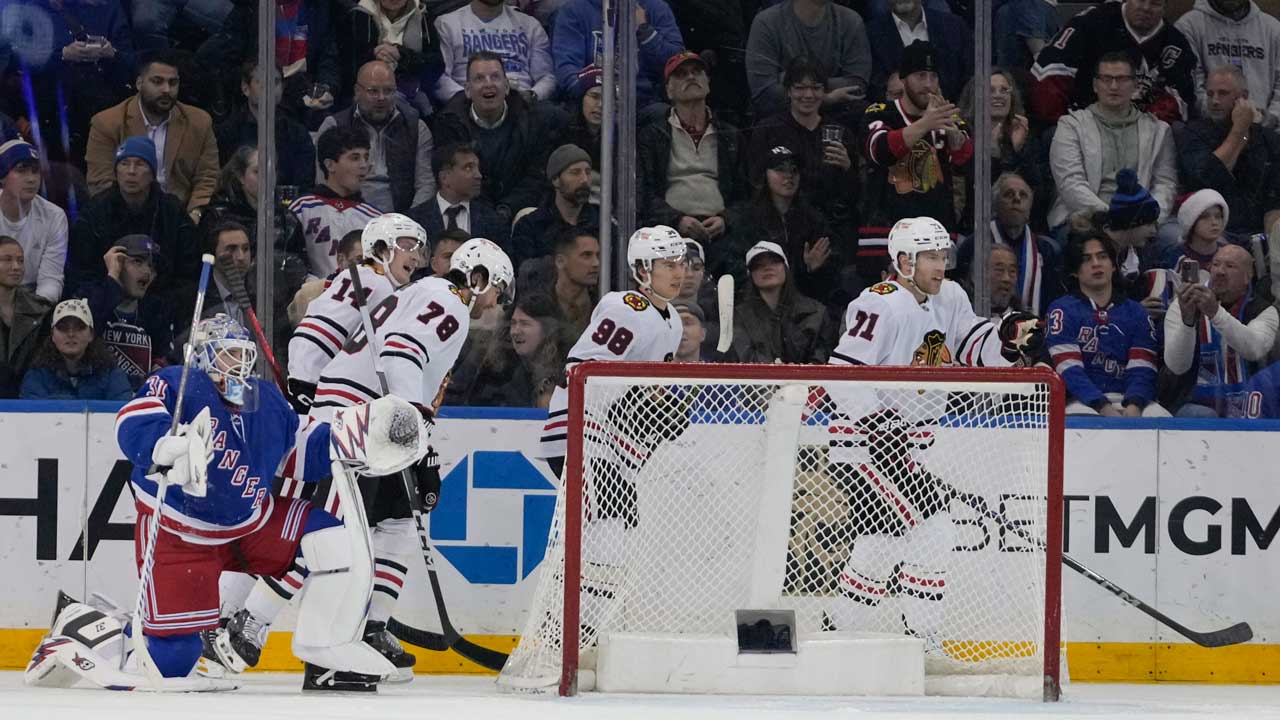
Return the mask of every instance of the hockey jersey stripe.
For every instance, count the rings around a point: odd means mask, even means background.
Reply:
[[[141,397],[133,400],[125,404],[117,414],[114,430],[118,436],[123,421],[128,418],[135,418],[146,414],[161,413],[169,414],[164,402],[155,397]]]
[[[417,338],[405,333],[396,332],[387,334],[388,346],[394,342],[392,338],[405,341],[411,345],[419,351],[422,357],[429,360],[430,355],[427,350],[426,346],[421,343]]]
[[[295,332],[295,337],[309,342],[317,346],[325,355],[331,359],[336,356],[336,349],[329,344],[321,340],[310,334],[303,332]]]
[[[387,358],[402,358],[414,365],[417,369],[421,370],[423,366],[421,359],[407,352],[393,351],[388,351],[384,350],[380,355],[380,357]]]
[[[331,388],[318,390],[316,394],[317,401],[314,406],[318,407],[345,406],[370,402],[374,398],[371,396],[363,396],[344,390],[334,389]],[[319,400],[321,396],[341,398],[349,402],[329,402]]]
[[[331,345],[335,348],[340,348],[343,343],[331,330],[323,327],[312,319],[307,319],[300,323],[296,331],[300,335],[306,336],[305,331],[311,331],[328,340]]]
[[[896,509],[908,526],[912,526],[916,524],[910,507],[906,500],[899,495],[896,489],[880,478],[871,467],[864,463],[859,465],[859,468],[872,483],[882,496]]]
[[[249,518],[234,526],[223,526],[211,524],[186,515],[168,505],[164,505],[161,516],[161,527],[186,541],[194,544],[211,545],[222,544],[245,536],[261,528],[268,521],[274,501],[273,496],[267,493],[264,503],[257,507]],[[135,483],[133,486],[135,491],[137,512],[150,518],[154,512],[155,497]]]
[[[842,353],[833,351],[831,354],[831,359],[842,361],[834,364],[862,365],[866,364],[857,359]]]

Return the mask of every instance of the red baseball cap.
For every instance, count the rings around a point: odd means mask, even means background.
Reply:
[[[665,65],[663,74],[664,82],[666,82],[677,68],[687,62],[698,62],[706,71],[707,65],[704,59],[698,54],[688,51],[684,51],[669,58]]]

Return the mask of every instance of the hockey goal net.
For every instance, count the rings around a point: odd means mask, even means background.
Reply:
[[[524,633],[497,681],[506,690],[574,694],[582,671],[594,671],[597,648],[607,633],[737,637],[736,609],[793,610],[800,639],[827,633],[883,633],[923,638],[927,693],[1056,697],[1058,689],[1061,526],[1062,386],[1052,371],[1036,369],[954,369],[633,363],[584,363],[571,372],[568,454],[542,573]]]

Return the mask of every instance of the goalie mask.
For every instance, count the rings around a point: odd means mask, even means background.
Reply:
[[[362,256],[377,263],[387,277],[392,277],[390,265],[395,256],[395,250],[410,253],[419,253],[429,245],[425,230],[416,222],[407,216],[397,213],[387,213],[371,220],[365,227],[361,235]],[[378,255],[379,244],[384,245],[388,254],[385,258]],[[400,238],[412,239],[410,243],[401,243]]]
[[[903,218],[894,225],[889,234],[888,251],[895,273],[901,278],[909,281],[913,279],[917,254],[921,252],[939,250],[947,252],[947,269],[954,268],[954,247],[949,233],[941,223],[930,217]],[[907,261],[911,263],[911,275],[903,271],[899,257],[902,253],[907,255]]]
[[[457,248],[450,260],[450,270],[463,273],[466,284],[473,294],[469,305],[474,305],[476,296],[484,294],[495,284],[498,288],[498,301],[505,304],[514,299],[514,271],[510,259],[500,246],[490,240],[482,238],[472,238]],[[482,273],[482,278],[478,279],[473,276],[478,272]]]
[[[641,289],[647,289],[663,300],[669,302],[676,296],[666,297],[655,291],[652,285],[653,263],[658,260],[670,260],[678,262],[685,262],[688,251],[688,243],[676,230],[664,225],[639,228],[628,241],[627,258],[633,277]],[[643,279],[640,272],[644,273]]]
[[[227,402],[247,410],[253,409],[253,400],[256,389],[251,380],[257,358],[257,348],[249,332],[234,319],[224,314],[219,313],[213,317],[200,321],[191,333],[192,363],[194,367],[207,373]]]

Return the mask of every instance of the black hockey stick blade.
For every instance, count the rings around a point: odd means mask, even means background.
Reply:
[[[1114,595],[1121,600],[1202,647],[1212,648],[1228,646],[1247,642],[1253,638],[1252,628],[1245,621],[1223,629],[1206,632],[1199,632],[1186,627],[1081,563],[1064,552],[1061,556],[1062,563]],[[953,488],[953,493],[980,514],[984,515],[1001,525],[1007,530],[1044,550],[1044,541],[1028,534],[1020,527],[1012,523],[1002,515],[991,510],[981,499],[954,492]]]
[[[431,651],[445,651],[450,648],[450,644],[443,635],[434,632],[413,627],[400,622],[395,617],[391,617],[387,624],[387,630],[400,640]]]
[[[419,647],[434,651],[443,651],[452,649],[465,658],[485,668],[497,671],[501,670],[507,659],[508,654],[478,646],[460,635],[452,643],[442,634],[420,629],[403,623],[392,617],[388,622],[387,629],[399,639]]]

